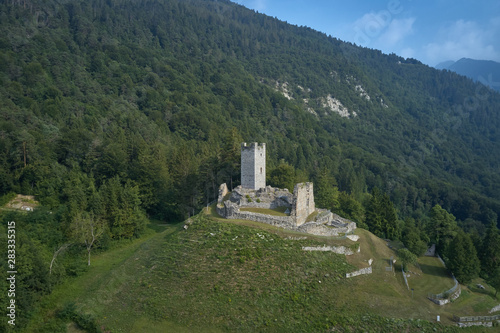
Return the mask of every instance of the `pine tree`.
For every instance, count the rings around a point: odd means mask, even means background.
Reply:
[[[485,274],[489,276],[489,275],[493,274],[497,267],[500,267],[500,233],[496,225],[496,221],[492,221],[486,233],[480,253],[481,261],[481,267]]]
[[[451,242],[447,254],[447,266],[453,273],[459,282],[464,283],[468,283],[478,275],[480,271],[480,264],[475,247],[474,246],[470,237],[461,230]]]
[[[339,193],[337,188],[337,184],[335,178],[330,174],[326,168],[323,168],[319,173],[317,177],[314,185],[315,203],[318,207],[332,210],[339,205],[338,199]]]
[[[489,276],[487,280],[490,285],[495,288],[496,292],[495,293],[495,297],[497,296],[498,292],[500,289],[500,266],[497,266]]]
[[[399,240],[401,237],[401,232],[397,216],[397,213],[392,202],[387,194],[384,194],[380,203],[380,208],[382,212],[383,220],[383,229],[385,234],[387,238],[394,240]]]
[[[384,221],[381,210],[381,199],[382,201],[381,195],[379,189],[375,187],[372,191],[370,200],[367,207],[366,212],[366,217],[365,222],[371,232],[380,237],[384,237],[383,229],[383,225]]]

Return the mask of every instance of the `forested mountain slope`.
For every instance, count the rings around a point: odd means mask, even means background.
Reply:
[[[417,61],[358,47],[303,27],[296,27],[226,1],[194,0],[109,1],[29,0],[2,0],[0,8],[0,193],[17,192],[36,195],[43,205],[55,208],[64,205],[74,212],[92,210],[91,194],[108,188],[109,195],[102,194],[103,205],[109,208],[116,193],[121,193],[122,206],[142,210],[151,215],[170,220],[185,216],[213,199],[220,182],[238,182],[238,145],[241,140],[267,142],[270,170],[282,159],[293,166],[299,178],[315,178],[320,170],[326,170],[336,178],[340,189],[361,200],[363,194],[375,187],[389,194],[402,216],[422,217],[437,202],[461,220],[478,227],[500,212],[499,161],[500,95],[461,76],[433,69]],[[119,218],[107,211],[110,220]]]

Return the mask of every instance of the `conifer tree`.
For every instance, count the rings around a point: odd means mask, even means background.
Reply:
[[[459,282],[464,283],[468,283],[478,275],[480,271],[480,264],[476,250],[469,235],[466,234],[462,231],[460,231],[455,238],[451,241],[446,255],[448,259],[447,264],[448,267],[453,273]]]
[[[398,220],[396,211],[393,204],[390,200],[389,196],[386,194],[384,194],[380,203],[380,208],[382,212],[383,220],[383,228],[387,238],[394,240],[399,240],[401,236],[401,232]]]
[[[379,189],[375,187],[371,193],[371,197],[366,210],[366,217],[365,222],[371,232],[380,237],[384,237],[383,232],[383,218],[381,210],[381,202],[382,198]]]
[[[481,263],[481,267],[485,274],[489,276],[494,273],[497,268],[500,267],[500,233],[496,225],[496,221],[492,221],[488,229],[484,239],[480,253]]]
[[[336,181],[334,177],[330,174],[326,168],[323,168],[319,173],[316,179],[314,186],[315,203],[319,208],[333,209],[339,205],[338,198],[339,194]]]
[[[500,266],[497,266],[489,276],[487,280],[490,285],[494,288],[495,288],[495,297],[497,296],[498,292],[500,289]]]

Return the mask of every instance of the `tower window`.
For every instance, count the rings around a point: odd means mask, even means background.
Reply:
[[[263,172],[263,168],[261,166],[260,171],[261,175]]]

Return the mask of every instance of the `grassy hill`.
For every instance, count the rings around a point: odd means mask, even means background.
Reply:
[[[397,264],[394,272],[385,270],[389,258],[396,255],[385,241],[364,230],[357,230],[361,252],[348,257],[326,252],[305,252],[301,247],[337,243],[330,238],[287,233],[282,230],[245,225],[248,221],[220,221],[203,214],[190,219],[186,231],[181,224],[164,226],[166,230],[95,257],[93,264],[88,272],[57,287],[45,301],[32,320],[28,331],[63,331],[69,327],[69,331],[78,331],[68,318],[76,322],[89,322],[97,328],[114,332],[312,332],[327,332],[336,329],[342,332],[370,330],[374,332],[403,331],[410,332],[433,331],[455,331],[455,327],[432,324],[437,315],[441,315],[445,324],[450,324],[451,315],[463,307],[460,300],[446,307],[440,307],[425,299],[426,293],[417,288],[413,297],[406,287]],[[477,310],[479,302],[495,304],[488,295],[467,292],[464,303],[473,311],[466,314],[485,314],[485,306]],[[344,274],[366,266],[369,258],[373,259],[373,274],[346,279]]]

